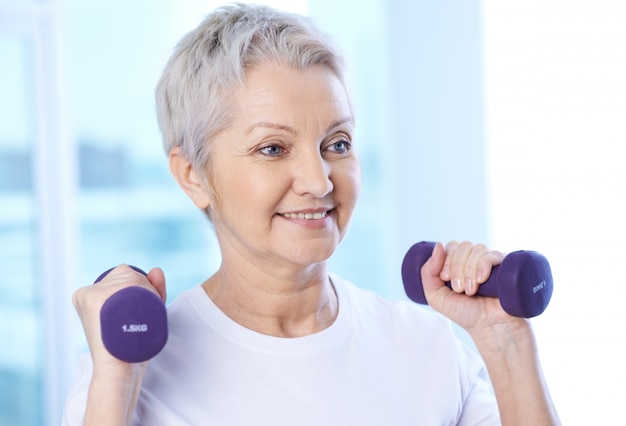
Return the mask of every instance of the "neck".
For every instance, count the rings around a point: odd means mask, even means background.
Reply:
[[[307,269],[288,273],[273,271],[271,275],[258,271],[253,274],[242,270],[242,268],[230,268],[223,264],[218,271],[203,284],[206,293],[221,310],[234,321],[245,327],[263,334],[279,337],[300,337],[316,333],[325,329],[333,323],[338,313],[338,303],[336,294],[328,275],[325,264],[317,265]]]

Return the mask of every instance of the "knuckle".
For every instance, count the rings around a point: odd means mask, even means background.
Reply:
[[[82,301],[84,290],[85,292],[84,288],[80,288],[75,291],[72,295],[72,302],[73,306],[77,309],[82,305]]]
[[[475,246],[474,244],[473,250],[474,250],[480,253],[487,253],[488,251],[488,249],[486,245],[484,244],[476,244]]]
[[[460,248],[465,249],[470,249],[475,246],[474,245],[471,241],[464,240],[466,241],[462,241],[459,245]]]
[[[459,243],[455,240],[450,240],[446,245],[446,252],[453,251],[458,247]]]

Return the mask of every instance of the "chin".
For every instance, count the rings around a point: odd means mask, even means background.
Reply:
[[[300,247],[289,254],[288,255],[292,262],[304,266],[309,266],[325,262],[333,255],[338,245],[335,244],[331,246],[326,244],[326,247]]]

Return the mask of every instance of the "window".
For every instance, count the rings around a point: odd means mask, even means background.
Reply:
[[[170,301],[180,291],[205,279],[219,264],[219,254],[210,226],[170,178],[154,114],[153,89],[172,45],[219,2],[164,2],[108,0],[52,2],[44,1],[0,2],[0,118],[0,269],[0,338],[11,343],[0,354],[0,423],[32,425],[58,423],[65,394],[76,365],[77,354],[86,349],[80,326],[70,302],[73,289],[90,284],[104,269],[127,262],[146,269],[159,265],[165,270]],[[351,59],[357,96],[357,141],[363,169],[363,190],[349,234],[331,262],[331,269],[360,285],[390,297],[403,297],[399,265],[409,245],[420,239],[466,238],[485,242],[488,232],[483,123],[479,2],[464,2],[453,10],[437,2],[286,0],[266,3],[313,16],[325,30],[335,35]],[[358,10],[358,19],[345,20]]]
[[[42,410],[31,410],[32,404],[42,406],[42,395],[41,356],[43,327],[42,316],[42,303],[37,282],[37,262],[40,255],[37,246],[36,202],[32,170],[36,134],[33,130],[36,126],[35,107],[37,100],[34,81],[33,64],[36,60],[33,35],[25,26],[10,32],[0,33],[0,55],[3,59],[2,76],[0,80],[0,114],[3,118],[3,124],[0,129],[0,268],[2,275],[0,282],[0,339],[3,343],[0,353],[0,424],[15,424],[17,419],[24,424],[39,424],[42,419]]]
[[[155,118],[153,102],[154,86],[173,44],[219,2],[161,2],[157,9],[152,1],[123,2],[70,0],[63,2],[0,2],[0,54],[4,61],[0,76],[0,112],[3,118],[0,134],[0,262],[4,274],[0,284],[0,336],[5,343],[0,358],[0,423],[31,425],[58,423],[67,387],[75,370],[78,354],[86,348],[80,325],[71,305],[71,293],[78,287],[89,284],[105,269],[125,262],[147,269],[158,265],[166,271],[169,301],[179,292],[205,279],[219,264],[219,254],[211,228],[170,177]],[[383,250],[384,232],[378,226],[383,157],[377,145],[382,133],[372,121],[361,129],[360,151],[369,188],[364,191],[360,207],[361,213],[332,267],[339,272],[352,271],[350,277],[361,284],[389,293],[400,290],[385,286],[385,265],[373,266]],[[370,14],[355,33],[339,22],[325,19],[331,6],[318,1],[316,14],[329,31],[348,39],[352,53],[364,59],[367,52],[359,37],[373,34],[370,24],[378,22],[376,14]],[[276,1],[267,3],[298,12],[309,12],[307,1]],[[376,69],[368,63],[369,77],[385,72],[382,63]],[[377,114],[375,107],[359,108],[364,117]],[[374,93],[377,105],[383,101],[383,86]],[[356,257],[352,253],[365,245],[373,248]],[[383,37],[379,37],[375,47],[381,50]]]

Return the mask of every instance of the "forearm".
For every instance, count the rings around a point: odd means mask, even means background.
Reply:
[[[474,338],[477,346],[486,364],[494,388],[503,425],[559,425],[560,421],[553,405],[541,367],[537,352],[536,342],[529,321],[520,319],[518,322],[502,324],[494,326]]]
[[[85,425],[112,426],[130,425],[138,398],[142,380],[145,370],[145,364],[130,365],[123,371],[109,372],[102,372],[94,371],[88,394],[88,400],[85,415]]]

